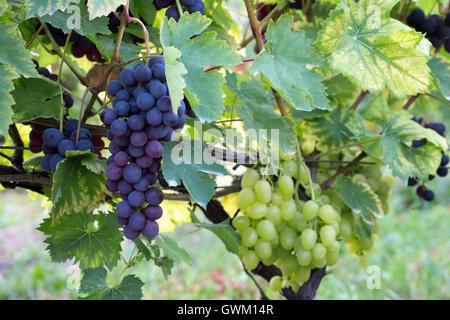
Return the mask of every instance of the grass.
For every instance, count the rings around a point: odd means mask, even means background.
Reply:
[[[450,227],[449,211],[450,207],[447,203],[430,206],[421,206],[414,197],[410,197],[409,210],[405,208],[399,197],[395,197],[392,203],[393,211],[380,221],[380,233],[376,252],[368,257],[368,265],[380,267],[381,274],[381,288],[370,290],[367,286],[367,270],[347,251],[343,249],[339,262],[324,279],[318,291],[317,299],[449,299],[449,261],[450,251],[448,231]],[[69,262],[62,264],[52,263],[43,243],[41,232],[34,230],[42,220],[43,211],[38,201],[23,201],[28,198],[26,192],[14,191],[0,192],[0,299],[74,299],[77,295],[76,286],[80,270]],[[206,230],[190,233],[193,229],[189,224],[177,228],[172,236],[192,255],[192,265],[183,264],[176,266],[168,280],[164,279],[161,271],[151,263],[140,263],[131,270],[144,281],[144,299],[257,299],[259,295],[255,285],[242,270],[239,260],[233,255],[227,252],[224,246],[213,234]],[[124,242],[125,255],[130,254],[132,248],[129,242]],[[267,294],[273,299],[278,295],[267,290]],[[117,275],[120,271],[120,266],[114,270],[112,277]],[[264,286],[264,281],[259,278],[258,283]]]

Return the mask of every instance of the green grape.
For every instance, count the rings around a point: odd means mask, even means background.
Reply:
[[[326,265],[328,266],[332,266],[336,264],[339,256],[339,251],[328,251],[327,249],[326,258]]]
[[[247,209],[250,205],[254,203],[255,199],[255,194],[253,190],[249,188],[243,188],[239,193],[237,200],[237,204],[239,209],[243,210]]]
[[[294,248],[297,234],[294,230],[290,228],[286,228],[280,235],[280,243],[283,248],[287,250],[290,250]]]
[[[387,197],[389,195],[390,189],[390,185],[386,182],[382,180],[379,180],[378,183],[378,194],[382,195]]]
[[[337,214],[336,218],[338,222],[341,220],[340,213],[341,215],[342,209],[340,207],[335,205],[336,204],[331,204],[332,207]]]
[[[272,194],[272,204],[278,206],[282,206],[280,205],[284,202],[283,197],[279,192],[276,192]]]
[[[262,260],[270,258],[272,254],[272,247],[270,243],[262,240],[258,240],[255,246],[255,251],[259,258]]]
[[[337,214],[334,210],[330,205],[323,205],[319,210],[319,215],[322,220],[323,221],[328,224],[330,224],[334,223],[337,219]]]
[[[283,288],[287,288],[291,287],[294,292],[298,292],[299,288],[299,285],[295,282],[291,280],[286,280],[288,279],[284,280],[283,279],[282,286]]]
[[[287,225],[291,228],[295,230],[297,230],[297,226],[304,221],[302,216],[300,212],[298,211],[297,211],[294,216],[294,218],[287,222]]]
[[[243,256],[248,250],[248,248],[242,245],[239,245],[238,249],[238,253],[239,257],[243,257]]]
[[[274,264],[274,263],[278,258],[278,257],[274,251],[272,249],[272,253],[271,256],[267,259],[262,260],[263,264],[267,266],[270,266]]]
[[[258,235],[254,228],[248,228],[242,231],[241,238],[242,244],[247,247],[251,247],[255,245],[258,239]]]
[[[325,205],[330,203],[330,201],[329,197],[325,195],[321,195],[318,200],[322,205]]]
[[[310,250],[305,250],[302,248],[297,248],[296,246],[296,253],[297,261],[300,266],[307,266],[311,263],[312,259],[312,254]]]
[[[326,225],[321,228],[319,233],[320,235],[320,239],[322,243],[325,247],[327,247],[331,246],[334,242],[336,238],[336,233],[335,229],[332,226]]]
[[[254,186],[256,197],[260,202],[265,203],[269,203],[271,200],[271,190],[272,190],[271,186],[269,182],[265,180],[258,180]]]
[[[281,290],[282,286],[282,278],[279,276],[275,276],[271,278],[269,282],[269,286],[272,291],[277,292]]]
[[[327,259],[325,254],[321,259],[317,260],[313,259],[312,262],[312,266],[315,268],[323,268],[327,263]]]
[[[303,207],[302,214],[303,212],[303,217],[305,221],[309,221],[313,219],[318,213],[319,209],[319,207],[316,201],[312,200],[307,200],[309,201],[306,201]]]
[[[340,246],[339,242],[335,240],[331,245],[327,247],[327,253],[330,252],[339,252],[340,248]]]
[[[362,174],[358,173],[354,175],[353,174],[353,179],[357,180],[366,181],[366,177]]]
[[[256,254],[253,250],[250,250],[246,253],[245,253],[242,259],[242,260],[244,264],[247,269],[252,270],[256,268],[258,266],[259,262],[258,256]]]
[[[307,228],[308,228],[309,225],[308,224],[304,219],[302,215],[298,211],[299,218],[297,218],[294,225],[294,229],[295,229],[299,232],[301,232]]]
[[[291,160],[283,163],[283,168],[284,174],[288,176],[293,178],[297,178],[298,172],[298,165],[296,161],[292,160]]]
[[[321,193],[321,189],[319,184],[313,183],[312,186],[310,186],[306,188],[306,192],[307,196],[312,197],[312,194],[311,189],[314,189],[314,193],[316,197],[319,197]]]
[[[382,175],[380,168],[376,166],[365,166],[362,171],[364,175],[365,175],[369,178],[374,180],[377,181],[381,179]]]
[[[255,202],[248,208],[246,212],[251,218],[255,219],[259,219],[264,217],[267,213],[268,209],[265,203]]]
[[[338,221],[337,221],[332,224],[331,225],[334,229],[336,233],[336,236],[339,235],[340,231],[340,226]]]
[[[299,282],[305,282],[309,280],[310,276],[311,269],[310,268],[303,266],[299,266],[295,272],[295,279]]]
[[[277,258],[283,259],[281,260],[286,259],[290,256],[290,251],[283,249],[285,248],[279,247],[275,250],[277,256],[279,257]]]
[[[311,251],[312,253],[313,260],[320,260],[324,257],[325,257],[327,251],[325,246],[321,243],[316,243],[312,249]]]
[[[244,188],[248,188],[253,189],[256,183],[260,178],[260,177],[259,173],[255,170],[250,168],[251,169],[247,169],[247,170],[242,177],[241,183],[241,187]]]
[[[275,248],[279,246],[279,235],[276,231],[275,236],[271,241],[272,247]]]
[[[256,227],[257,233],[263,240],[267,241],[271,241],[275,238],[277,231],[275,227],[271,221],[267,220],[263,220],[259,222],[258,223]]]
[[[392,187],[395,181],[394,177],[390,176],[383,176],[381,177],[381,181],[387,182],[386,183],[390,186],[388,187]]]
[[[378,182],[372,179],[367,179],[367,182],[372,190],[375,192],[378,192],[379,188],[379,186]]]
[[[281,212],[278,206],[274,205],[270,205],[268,208],[268,211],[265,217],[265,219],[272,221],[275,226],[279,224],[280,223],[282,219]]]
[[[359,247],[363,250],[370,250],[374,244],[374,241],[372,237],[368,238],[358,238],[358,243]]]
[[[361,250],[358,243],[357,239],[352,239],[351,241],[347,243],[348,250],[352,253],[357,254],[359,254]]]
[[[314,246],[316,242],[317,238],[317,233],[313,230],[314,229],[308,228],[304,230],[301,235],[301,241],[302,247],[306,250],[311,250]]]
[[[299,179],[301,183],[301,184],[305,185],[309,184],[310,180],[310,172],[307,166],[303,164],[300,166],[300,170]]]
[[[342,220],[339,224],[340,234],[343,239],[350,238],[353,232],[352,229],[352,225],[346,220]]]
[[[287,227],[288,227],[287,223],[283,221],[277,225],[276,228],[278,232],[279,233],[280,233]]]
[[[284,175],[284,176],[279,177],[278,182],[278,188],[282,195],[287,197],[291,197],[293,193],[294,189],[294,184],[292,178],[288,176]]]
[[[281,262],[280,270],[281,269],[283,275],[289,275],[293,273],[298,267],[297,259],[295,256],[291,255],[290,255],[285,259]]]
[[[296,211],[296,205],[294,200],[292,199],[288,201],[287,201],[282,204],[280,208],[282,217],[284,221],[289,221],[294,218]]]
[[[250,227],[250,221],[248,217],[244,215],[242,215],[235,217],[232,221],[232,225],[238,230],[242,231]]]

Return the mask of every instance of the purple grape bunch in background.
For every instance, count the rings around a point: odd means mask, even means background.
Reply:
[[[123,69],[120,75],[120,81],[116,80],[110,81],[107,86],[107,94],[113,98],[113,108],[104,109],[100,116],[103,123],[108,128],[107,137],[110,141],[109,150],[112,154],[108,159],[108,164],[106,172],[107,178],[106,184],[109,192],[119,192],[122,199],[117,205],[116,210],[117,214],[116,218],[118,223],[124,226],[123,231],[125,237],[131,240],[135,239],[141,234],[148,238],[153,238],[159,233],[159,227],[157,221],[162,215],[163,211],[160,205],[164,197],[162,191],[153,185],[157,182],[157,174],[161,166],[161,159],[164,151],[162,143],[171,140],[174,131],[183,128],[186,122],[186,105],[184,101],[179,101],[178,111],[174,112],[166,81],[164,58],[150,58],[148,65],[138,64],[132,68]]]
[[[166,8],[168,8],[165,13],[165,15],[168,19],[172,18],[176,21],[180,20],[180,15],[175,0],[154,0],[155,9],[160,10]],[[180,5],[186,9],[189,14],[195,13],[196,12],[200,12],[203,16],[205,13],[205,8],[204,4],[202,0],[180,0]]]

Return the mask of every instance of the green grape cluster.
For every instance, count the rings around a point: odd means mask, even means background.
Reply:
[[[242,188],[238,196],[238,206],[242,214],[234,218],[232,223],[241,238],[241,243],[239,254],[246,268],[253,269],[261,262],[266,265],[275,265],[280,268],[282,275],[271,278],[270,285],[271,290],[278,291],[283,287],[290,287],[296,292],[300,285],[308,280],[312,269],[335,265],[338,258],[340,246],[337,240],[340,231],[339,224],[341,220],[340,208],[329,204],[329,198],[321,195],[319,186],[310,182],[309,170],[304,164],[300,165],[293,159],[282,163],[281,175],[275,181],[262,178],[256,170],[248,169],[242,178],[241,184]],[[295,183],[297,179],[306,187],[308,194],[314,190],[315,200],[301,201],[294,195]]]

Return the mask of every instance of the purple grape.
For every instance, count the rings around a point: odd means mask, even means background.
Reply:
[[[69,119],[65,124],[65,129],[64,127],[65,134],[68,138],[69,137],[73,134],[73,132],[77,130],[78,126],[78,120],[76,119]]]
[[[170,112],[165,112],[163,115],[163,122],[166,126],[173,127],[177,126],[179,119],[179,118],[176,113]]]
[[[107,160],[107,165],[108,165],[114,162],[113,157],[112,155],[108,157]]]
[[[110,139],[110,141],[114,139],[114,137],[109,128],[106,132],[106,136],[109,141]]]
[[[160,161],[157,161],[161,159],[154,159],[152,164],[148,170],[149,172],[153,173],[157,173],[159,171],[160,167]]]
[[[175,130],[182,129],[186,123],[186,116],[184,115],[180,116],[179,116],[178,122],[177,124],[174,128]]]
[[[440,165],[440,167],[445,167],[449,162],[449,156],[444,154],[442,151],[442,157]]]
[[[58,154],[54,154],[50,159],[49,165],[50,164],[51,171],[55,172],[58,164],[65,159],[60,155]]]
[[[129,145],[130,142],[129,137],[123,136],[117,136],[113,138],[113,142],[117,144],[119,146],[123,148]]]
[[[120,80],[127,86],[132,86],[136,84],[136,81],[133,70],[129,69],[125,69],[121,71],[120,76]]]
[[[138,212],[136,212],[130,217],[128,226],[132,229],[136,231],[140,231],[141,230],[145,227],[146,221],[145,216],[142,214]]]
[[[168,127],[168,131],[166,135],[160,140],[165,141],[171,141],[172,139],[172,137],[174,130],[173,128]]]
[[[128,102],[124,101],[118,101],[118,102],[114,104],[114,110],[118,117],[119,116],[126,116],[130,111],[130,106]]]
[[[136,114],[134,115],[132,115],[128,118],[127,123],[129,128],[134,131],[139,131],[143,129],[145,125],[145,120],[144,116]]]
[[[108,166],[106,170],[106,175],[108,178],[109,179],[113,181],[117,181],[121,179],[122,178],[123,170],[123,169],[117,166],[113,163],[109,165]]]
[[[148,93],[146,88],[141,86],[137,87],[133,90],[133,96],[136,100],[141,94],[145,93]]]
[[[154,238],[159,232],[159,226],[157,223],[157,222],[150,220],[146,220],[146,223],[144,228],[141,232],[144,237],[150,238]]]
[[[41,169],[47,172],[50,172],[51,170],[50,164],[50,160],[53,154],[47,154],[41,159],[40,163]]]
[[[155,206],[159,205],[163,200],[164,196],[161,190],[155,187],[151,187],[150,189],[145,192],[145,199],[147,200],[148,204]]]
[[[151,129],[150,129],[152,137],[154,137],[155,140],[158,140],[163,138],[167,135],[169,131],[169,127],[168,127],[164,125],[161,125],[157,127],[151,127]]]
[[[142,170],[137,164],[131,163],[132,164],[128,164],[123,170],[123,176],[125,180],[126,181],[131,184],[138,182],[142,175]]]
[[[140,67],[137,67],[134,71],[134,76],[137,81],[141,83],[146,83],[150,81],[152,77],[152,74],[151,69],[144,65],[140,65]]]
[[[116,220],[119,225],[127,225],[129,221],[129,219],[124,219],[120,217],[117,214],[116,216]]]
[[[132,191],[128,196],[128,202],[134,207],[140,207],[144,204],[145,200],[145,197],[143,192],[137,191]]]
[[[415,177],[409,177],[408,180],[407,185],[409,186],[413,186],[417,185],[418,181],[419,180]]]
[[[130,98],[130,96],[128,92],[124,89],[117,92],[114,102],[123,101],[128,101]]]
[[[116,141],[111,141],[108,148],[111,154],[114,155],[123,150],[123,148],[118,145]]]
[[[165,65],[160,63],[156,63],[152,65],[151,70],[154,78],[164,81],[165,79]],[[176,6],[175,9],[176,11]],[[177,13],[178,15],[178,10]]]
[[[110,126],[111,133],[115,136],[121,136],[125,135],[126,132],[128,127],[126,121],[121,119],[115,119],[111,124],[111,128]]]
[[[134,99],[130,99],[129,101],[130,105],[130,112],[133,114],[137,114],[141,112],[141,111],[137,106],[136,101]]]
[[[146,172],[143,176],[144,177],[149,181],[149,185],[154,185],[156,183],[157,179],[156,175],[154,173],[150,172]]]
[[[444,167],[439,167],[441,168],[438,168],[437,172],[436,172],[438,176],[443,177],[447,176],[448,174],[448,168]]]
[[[118,190],[122,196],[123,195],[128,196],[133,190],[133,185],[132,185],[128,183],[124,180],[123,179],[119,181],[118,186]],[[131,205],[133,204],[129,201],[129,202]]]
[[[133,213],[134,212],[134,208],[131,206],[127,200],[126,200],[119,202],[116,207],[116,211],[118,216],[124,219],[128,219]]]
[[[181,100],[180,105],[177,110],[177,114],[179,117],[186,114],[186,106],[183,100],[182,102]]]
[[[64,135],[58,130],[54,128],[47,128],[43,133],[43,142],[48,146],[52,148],[56,148],[61,141],[64,140]]]
[[[57,148],[56,147],[54,148],[50,147],[44,143],[42,146],[42,151],[43,149],[44,154],[54,154],[58,152]]]
[[[157,57],[153,57],[148,60],[148,67],[150,67],[151,68],[154,64],[158,63],[164,65],[165,65],[165,63],[164,58]]]
[[[76,149],[82,151],[86,151],[91,150],[89,151],[94,152],[94,148],[93,143],[89,140],[85,139],[81,139],[76,145]]]
[[[148,123],[152,126],[157,126],[161,125],[163,119],[163,115],[159,108],[153,108],[146,113],[146,119]]]
[[[120,151],[115,154],[113,160],[114,158],[114,163],[119,167],[124,167],[126,166],[128,162],[128,158],[129,158],[127,153],[123,151]]]
[[[160,158],[162,155],[164,150],[163,147],[159,141],[153,140],[148,143],[145,148],[145,152],[149,157],[156,158]]]
[[[135,131],[137,132],[133,132],[130,138],[130,143],[135,146],[138,147],[143,147],[147,142],[147,134],[143,131]]]
[[[152,165],[153,161],[153,158],[147,155],[144,155],[136,159],[136,163],[139,167],[144,169],[148,168]]]
[[[76,148],[74,144],[71,140],[65,139],[66,140],[62,140],[58,145],[58,152],[61,156],[65,157],[66,151],[69,151],[76,150]]]
[[[107,189],[111,192],[113,192],[113,193],[118,191],[118,185],[117,181],[113,181],[108,179],[106,181],[106,185]]]
[[[116,94],[120,91],[124,89],[124,87],[121,82],[120,82],[117,80],[112,80],[108,83],[107,87],[107,91],[108,95],[112,96],[116,96]]]
[[[157,100],[157,106],[161,112],[167,112],[171,110],[172,110],[172,106],[170,96],[163,96]]]
[[[155,99],[159,99],[161,97],[166,95],[167,93],[167,91],[166,86],[159,81],[154,81],[150,84],[149,89],[150,93]]]
[[[137,106],[143,111],[147,111],[151,109],[155,104],[155,99],[148,93],[144,93],[140,94],[136,101]]]
[[[130,97],[131,100],[131,97],[133,94],[135,90],[136,89],[139,87],[135,86],[128,86],[124,88],[126,89],[124,90],[126,90]]]
[[[205,13],[205,9],[204,5],[202,1],[196,1],[193,5],[188,7],[188,12],[191,14],[196,12],[200,12],[203,16]]]
[[[148,206],[145,210],[144,215],[145,213],[146,218],[152,220],[156,220],[162,217],[163,211],[161,207],[159,206]]]
[[[145,192],[149,186],[149,181],[143,176],[138,182],[134,184],[135,191],[136,190],[141,192]]]
[[[123,229],[123,233],[126,238],[130,240],[134,240],[135,239],[139,236],[139,232],[131,229],[128,224]]]
[[[131,156],[135,158],[138,158],[144,155],[145,154],[145,150],[144,147],[137,147],[131,144],[128,147],[128,152],[130,155]]]
[[[181,0],[180,3],[181,5],[188,6],[192,6],[195,2],[195,0]]]
[[[64,90],[63,95],[63,100],[66,108],[68,108],[68,109],[72,107],[74,102],[73,98],[66,92]],[[56,74],[55,76],[57,77]]]

